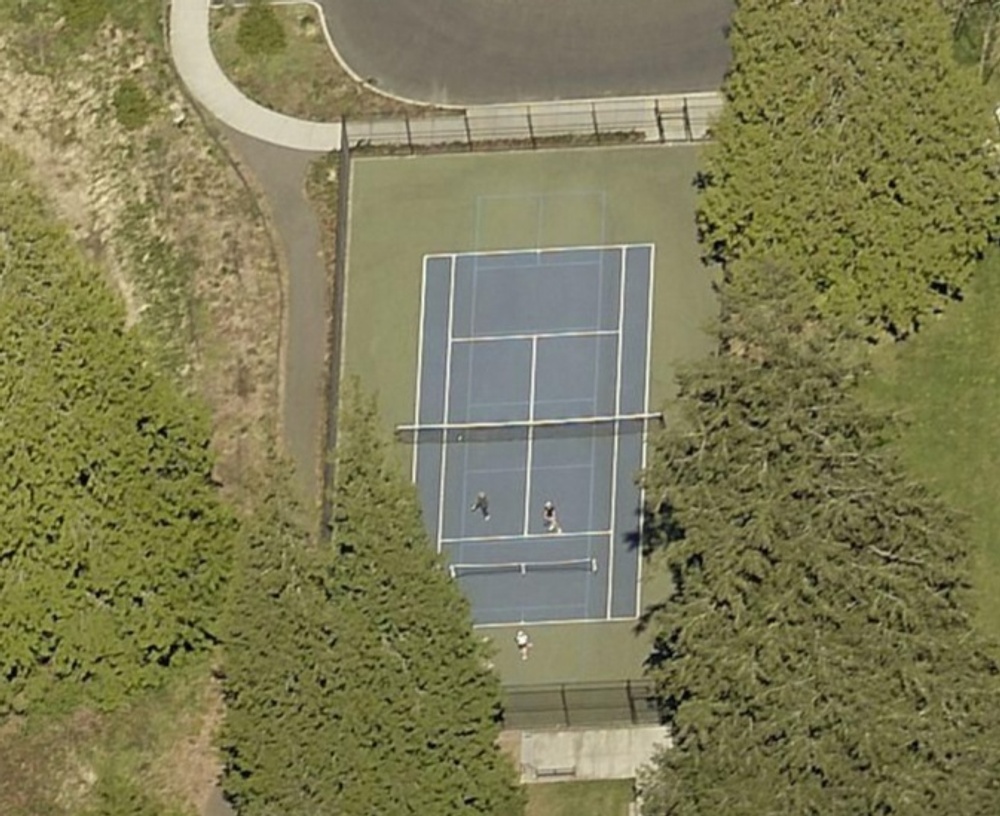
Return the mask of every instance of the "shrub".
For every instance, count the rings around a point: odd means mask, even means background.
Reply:
[[[114,94],[113,104],[117,121],[128,130],[136,130],[147,124],[152,113],[153,105],[141,86],[134,80],[127,78],[120,83]]]
[[[253,0],[240,19],[237,32],[237,44],[248,55],[271,55],[283,51],[287,45],[285,32],[281,22],[272,8],[266,5],[260,0]]]

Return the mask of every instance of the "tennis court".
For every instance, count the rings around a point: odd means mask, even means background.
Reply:
[[[633,619],[639,612],[640,551],[637,545],[641,497],[634,478],[642,465],[648,414],[650,320],[653,289],[653,248],[650,244],[436,255],[424,259],[418,382],[413,423],[398,430],[416,444],[413,467],[431,534],[471,602],[478,625]],[[542,514],[546,501],[556,507],[559,531],[548,531]],[[488,508],[474,508],[478,494],[488,496]]]

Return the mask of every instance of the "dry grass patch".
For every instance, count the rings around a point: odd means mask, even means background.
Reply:
[[[314,121],[333,122],[343,117],[361,118],[379,115],[419,114],[428,112],[429,107],[406,104],[376,93],[357,82],[343,69],[330,50],[318,12],[309,4],[270,6],[284,34],[284,46],[270,51],[266,48],[251,54],[237,42],[240,21],[251,11],[247,8],[226,7],[213,9],[211,16],[211,36],[213,49],[224,72],[243,93],[261,105],[284,114]]]

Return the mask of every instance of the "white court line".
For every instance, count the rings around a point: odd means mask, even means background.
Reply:
[[[581,338],[594,337],[617,334],[617,330],[589,329],[571,329],[562,331],[531,333],[521,333],[459,337],[454,338],[454,343],[468,343],[495,342],[511,340],[519,341],[536,339]]]
[[[492,257],[522,254],[555,253],[563,253],[587,251],[614,250],[620,250],[635,246],[648,246],[648,244],[629,244],[616,243],[612,244],[594,244],[565,246],[560,245],[511,249],[483,250],[478,249],[461,252],[445,252],[427,253],[424,257],[436,258],[461,257]]]
[[[455,274],[456,260],[455,255],[451,256],[447,348],[446,347],[445,371],[444,418],[447,423],[450,407],[450,389],[452,340],[454,317],[455,287]],[[441,540],[443,531],[444,513],[444,500],[447,464],[447,434],[441,441],[441,466],[439,486],[439,499],[437,537],[437,552],[441,554]]]
[[[465,472],[471,474],[519,473],[524,472],[522,467],[501,468],[493,469],[485,468],[469,469]],[[593,469],[591,465],[581,464],[561,464],[557,465],[548,465],[539,467],[539,471],[549,471]]]
[[[580,618],[532,621],[523,620],[498,623],[473,624],[473,629],[495,629],[530,625],[535,626],[571,625],[580,624],[594,624],[615,623],[634,622],[635,618],[623,617],[617,618]]]
[[[586,537],[607,537],[613,533],[609,530],[600,530],[599,531],[573,532],[560,534],[540,533],[526,536],[521,534],[497,535],[442,539],[440,543],[450,545],[457,545],[473,543],[516,541],[525,541],[526,537],[530,539],[564,541],[568,539],[573,540]]]
[[[621,410],[622,365],[623,357],[623,337],[625,298],[625,262],[626,254],[623,249],[620,256],[620,274],[618,323],[619,335],[617,354],[615,382],[615,414],[619,415]],[[619,434],[615,434],[612,439],[613,461],[612,471],[613,487],[611,499],[611,510],[610,527],[616,531],[617,523],[619,452]],[[614,538],[616,533],[612,533],[609,552],[606,609],[606,617],[611,618],[613,587],[614,566],[616,550]]]
[[[420,308],[420,314],[418,330],[418,344],[416,390],[414,406],[414,422],[420,424],[421,393],[423,380],[423,371],[422,366],[423,360],[424,340],[427,275],[427,258],[425,257],[423,264],[422,274]],[[411,481],[416,483],[418,470],[419,446],[417,446],[413,455]]]
[[[651,353],[654,299],[653,295],[655,276],[655,244],[649,244],[650,253],[648,270],[647,313],[647,335],[645,369],[645,390],[643,406],[647,411],[650,399],[651,376]],[[637,567],[636,588],[635,617],[639,617],[641,613],[641,586],[644,556],[642,551],[645,515],[645,491],[640,482],[639,548]],[[649,427],[647,422],[644,427],[641,456],[641,469],[644,475],[647,465],[647,451],[649,440]]]
[[[529,535],[531,488],[531,478],[533,454],[533,430],[528,428],[527,445],[525,489],[523,529],[523,535]],[[531,363],[529,387],[529,422],[534,420],[537,367],[537,353],[538,345],[537,338],[533,338],[531,348]]]

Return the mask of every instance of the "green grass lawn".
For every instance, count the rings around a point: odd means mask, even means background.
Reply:
[[[993,252],[982,264],[964,302],[950,307],[945,315],[900,347],[880,351],[876,358],[876,375],[865,390],[879,402],[901,412],[909,422],[901,443],[902,457],[918,477],[938,490],[952,506],[967,515],[974,570],[973,581],[978,620],[985,631],[1000,640],[1000,420],[1000,323],[1000,252]]]
[[[529,800],[525,816],[627,816],[629,804],[632,800],[632,780],[616,780],[592,782],[565,782],[528,785]]]

